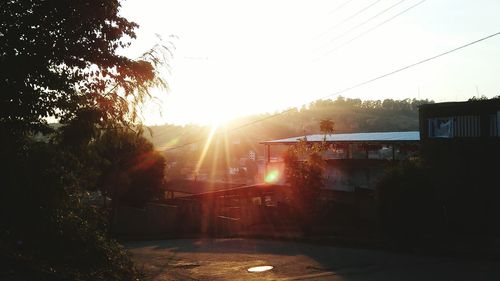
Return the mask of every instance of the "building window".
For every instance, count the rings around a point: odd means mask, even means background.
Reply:
[[[453,118],[451,117],[441,117],[437,118],[432,118],[428,119],[428,129],[429,137],[432,138],[452,138],[453,136]]]

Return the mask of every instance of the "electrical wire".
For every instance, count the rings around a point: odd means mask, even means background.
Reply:
[[[496,36],[500,35],[500,32],[497,32],[481,38],[449,50],[411,64],[386,73],[364,81],[348,87],[328,95],[319,98],[314,100],[315,101],[333,97],[360,87],[384,78],[414,67],[457,51],[476,44],[489,39]],[[279,112],[275,114],[264,117],[230,129],[226,130],[225,133],[236,131],[241,129],[276,117],[287,113],[296,110],[296,107]],[[173,147],[163,151],[169,151],[177,149],[191,145],[206,140],[204,139],[200,139],[192,142]],[[215,134],[220,134],[224,132],[219,132]]]
[[[340,10],[348,4],[354,0],[348,0],[344,2],[329,12],[327,13],[330,15],[334,13],[339,11]]]
[[[334,30],[341,26],[345,23],[354,18],[360,14],[367,10],[382,0],[374,0],[376,1],[372,2],[367,6],[366,6],[360,10],[336,24],[335,25],[330,27],[325,31],[316,37],[316,39],[323,37],[325,35],[333,30]]]
[[[348,30],[330,40],[329,42],[331,43],[337,41],[337,40],[342,38],[347,35],[353,31],[366,24],[380,16],[387,12],[393,8],[396,7],[401,4],[407,0],[400,0],[400,1],[394,4],[378,13],[364,21]]]
[[[362,33],[341,44],[325,53],[323,56],[327,56],[331,54],[337,50],[349,44],[372,31],[380,27],[401,15],[407,12],[425,2],[427,0],[421,0],[421,1],[415,4],[400,12],[386,20],[369,29]]]

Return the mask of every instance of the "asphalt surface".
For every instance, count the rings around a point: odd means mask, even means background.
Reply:
[[[500,280],[500,261],[441,257],[434,257],[398,254],[376,250],[350,249],[294,242],[248,239],[182,239],[126,243],[125,245],[133,255],[135,261],[151,280],[159,281],[170,280],[340,280],[399,280]],[[271,265],[274,269],[264,272],[247,272],[248,267]]]

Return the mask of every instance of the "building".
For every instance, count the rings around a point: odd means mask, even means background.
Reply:
[[[500,99],[492,99],[490,100],[476,100],[464,102],[451,102],[420,105],[419,110],[420,137],[422,140],[435,139],[478,138],[496,138],[500,136]]]
[[[322,156],[326,160],[325,187],[320,192],[317,204],[323,211],[322,221],[316,227],[348,228],[359,223],[366,225],[377,225],[377,204],[374,191],[376,184],[385,173],[386,169],[399,161],[418,155],[427,161],[424,166],[432,171],[446,218],[447,226],[482,231],[486,228],[498,229],[496,216],[500,209],[496,199],[500,196],[496,161],[500,158],[500,100],[480,100],[476,101],[429,104],[420,106],[419,115],[420,131],[335,134],[319,134],[264,141],[265,155],[258,155],[254,150],[241,155],[239,166],[248,169],[247,163],[254,163],[261,182],[236,186],[222,183],[174,182],[168,187],[166,207],[150,206],[150,211],[143,212],[137,221],[159,221],[155,225],[169,225],[165,231],[222,235],[243,235],[259,233],[294,233],[298,226],[290,188],[285,184],[283,159],[281,155],[289,146],[304,142],[309,145],[325,142],[330,147]],[[157,219],[169,214],[174,222]],[[126,214],[127,223],[132,215]]]
[[[485,172],[496,167],[496,163],[500,157],[500,99],[491,99],[489,100],[475,100],[464,102],[451,102],[421,105],[419,109],[420,139],[420,158],[425,160],[427,166],[433,165],[441,170],[450,170],[456,173],[465,173],[472,174],[472,171],[476,171],[477,175],[470,179],[475,183],[468,186],[473,186],[477,183],[486,179],[495,172]],[[458,178],[454,176],[449,180]]]
[[[283,176],[284,164],[281,158],[272,154],[272,147],[287,145],[295,145],[305,140],[307,144],[326,143],[332,148],[323,154],[323,158],[327,161],[327,167],[325,175],[326,182],[325,186],[326,190],[353,192],[359,189],[374,190],[377,181],[384,173],[385,169],[391,162],[406,159],[417,153],[420,136],[419,131],[411,131],[407,132],[385,132],[367,133],[333,134],[325,135],[319,134],[260,142],[266,146],[266,168],[267,174],[273,177],[267,177],[265,181],[283,184],[285,180]]]
[[[500,231],[498,220],[500,209],[498,202],[500,195],[498,169],[498,161],[500,157],[500,98],[489,100],[474,100],[466,102],[452,102],[422,105],[419,110],[421,144],[420,155],[423,164],[428,171],[427,175],[433,184],[433,191],[443,210],[442,219],[449,231],[466,235],[478,235],[482,238],[491,235],[498,235]]]

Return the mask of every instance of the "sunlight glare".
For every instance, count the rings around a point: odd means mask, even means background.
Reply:
[[[171,139],[165,143],[161,145],[158,146],[158,147],[160,150],[167,149],[174,147],[179,144],[180,139],[178,136]]]
[[[253,267],[248,269],[247,271],[250,272],[262,272],[267,271],[273,269],[273,266],[256,266],[258,267]]]
[[[268,172],[265,178],[265,182],[268,183],[274,183],[278,181],[279,177],[279,172],[276,170],[272,170]]]
[[[213,125],[209,134],[206,142],[203,149],[198,162],[195,169],[194,174],[195,176],[198,175],[199,171],[210,146],[211,143],[214,135],[217,129],[217,126]]]

